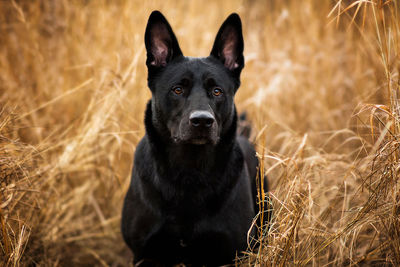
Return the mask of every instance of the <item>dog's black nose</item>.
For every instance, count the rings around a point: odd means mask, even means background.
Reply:
[[[191,113],[189,118],[190,124],[194,127],[204,127],[208,128],[212,126],[215,120],[214,116],[209,112],[207,111],[195,111]]]

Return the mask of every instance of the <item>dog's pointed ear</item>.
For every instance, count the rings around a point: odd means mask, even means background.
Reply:
[[[157,11],[153,11],[150,16],[147,25],[145,35],[145,44],[147,52],[147,58],[146,63],[148,67],[163,67],[167,65],[171,60],[179,56],[183,56],[177,40],[175,36],[171,27],[166,19],[161,12]]]
[[[218,32],[210,55],[220,60],[224,65],[227,68],[234,73],[235,73],[239,76],[241,71],[244,66],[244,58],[243,53],[244,45],[242,31],[242,27],[241,20],[238,14],[232,13],[224,22]]]

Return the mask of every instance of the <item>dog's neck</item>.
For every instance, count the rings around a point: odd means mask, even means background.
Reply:
[[[201,209],[205,209],[212,213],[217,211],[228,197],[232,189],[237,183],[238,179],[243,168],[244,159],[236,139],[236,110],[229,128],[221,137],[217,145],[182,145],[174,143],[171,138],[169,133],[161,131],[154,126],[152,117],[151,102],[148,102],[145,118],[145,124],[150,152],[157,163],[154,167],[156,168],[157,175],[155,175],[152,184],[161,195],[159,205],[163,207],[162,209],[177,215],[185,217],[192,212]]]
[[[163,161],[169,161],[167,165],[172,168],[193,170],[196,169],[205,173],[212,171],[213,167],[221,162],[225,162],[225,160],[220,160],[230,157],[235,143],[237,123],[237,115],[235,109],[232,122],[229,122],[230,126],[226,132],[222,134],[219,141],[216,145],[208,144],[203,145],[183,144],[178,144],[173,141],[168,130],[166,128],[160,129],[154,125],[151,104],[151,99],[147,105],[145,116],[145,125],[147,134],[152,148],[152,152]],[[219,166],[220,169],[223,166]],[[176,166],[170,165],[175,164]]]

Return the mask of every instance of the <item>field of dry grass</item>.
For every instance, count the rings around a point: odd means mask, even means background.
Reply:
[[[143,38],[147,17],[156,8],[165,14],[174,29],[184,54],[188,56],[208,56],[219,25],[232,12],[238,12],[243,18],[246,66],[242,74],[242,85],[235,99],[239,112],[246,110],[253,125],[252,137],[269,179],[274,216],[269,230],[264,232],[260,251],[248,251],[248,257],[237,260],[246,266],[400,266],[400,107],[399,103],[400,41],[400,5],[395,1],[372,0],[344,1],[296,0],[274,1],[241,0],[219,1],[114,1],[98,0],[20,1],[0,1],[0,266],[24,266],[32,264],[43,266],[128,266],[132,257],[123,243],[119,227],[123,196],[127,189],[135,146],[144,134],[143,112],[150,93],[146,85],[145,52]]]

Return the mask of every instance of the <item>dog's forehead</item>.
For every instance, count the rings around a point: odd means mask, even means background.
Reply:
[[[203,58],[193,57],[186,57],[177,62],[174,64],[170,64],[166,69],[163,75],[167,84],[179,82],[183,78],[201,81],[205,79],[212,78],[220,83],[224,83],[230,86],[232,84],[231,79],[229,74],[222,64],[212,58],[208,57]]]

